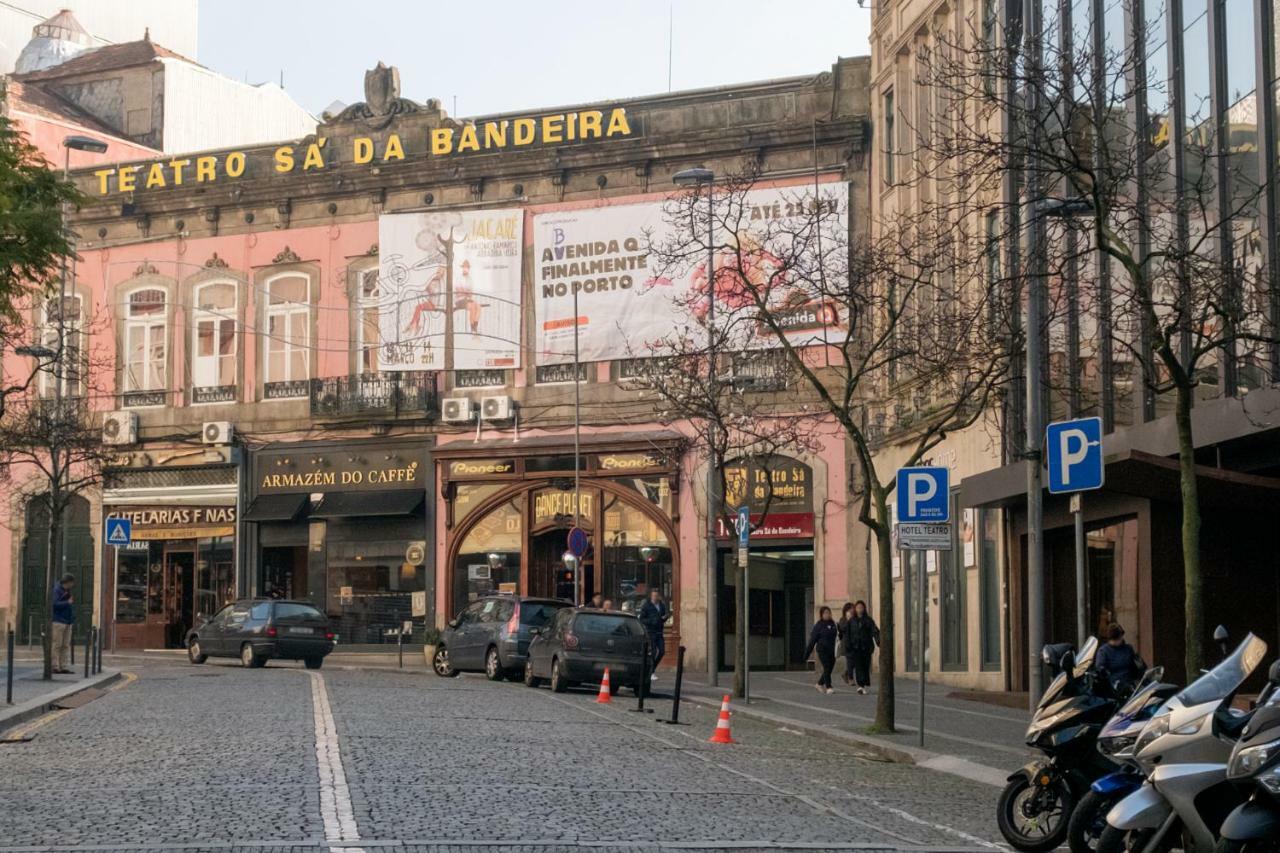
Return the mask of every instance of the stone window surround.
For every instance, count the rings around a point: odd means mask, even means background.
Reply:
[[[265,397],[265,386],[267,382],[268,326],[268,316],[267,312],[269,287],[272,282],[288,276],[301,276],[308,281],[308,307],[309,311],[307,352],[308,356],[308,380],[316,375],[318,348],[318,308],[321,276],[319,267],[315,263],[296,262],[285,264],[276,264],[260,269],[255,277],[255,306],[256,328],[254,335],[257,361],[256,373],[258,381],[257,398],[264,402],[277,402],[300,399],[301,397],[271,398]]]

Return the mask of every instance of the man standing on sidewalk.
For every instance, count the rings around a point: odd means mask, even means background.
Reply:
[[[68,664],[74,616],[72,589],[74,585],[74,576],[67,572],[54,587],[52,593],[52,649],[51,654],[54,674],[71,674]]]
[[[652,666],[654,671],[651,677],[652,682],[657,680],[657,667],[664,655],[665,648],[664,637],[664,630],[669,611],[658,589],[650,590],[649,599],[642,604],[638,613],[639,619],[646,631],[652,654]]]

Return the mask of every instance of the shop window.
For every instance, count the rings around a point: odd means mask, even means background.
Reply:
[[[344,643],[363,644],[396,642],[404,622],[412,619],[412,592],[425,590],[425,568],[405,562],[405,542],[414,539],[420,539],[423,521],[420,517],[402,518],[365,518],[328,522],[324,536],[327,567],[326,609]]]
[[[82,348],[83,308],[81,296],[69,295],[62,302],[62,310],[59,309],[59,299],[55,296],[44,303],[41,313],[41,341],[44,346],[58,354],[63,334],[65,337],[65,353],[53,366],[39,372],[39,394],[45,398],[53,398],[55,391],[56,381],[62,381],[62,397],[67,400],[83,395],[82,373],[84,369]]]
[[[374,267],[357,272],[358,286],[356,295],[355,342],[357,358],[357,372],[363,374],[378,373],[378,349],[381,342],[379,320],[379,269]]]
[[[216,613],[223,605],[235,600],[235,582],[233,537],[223,536],[198,540],[195,578],[196,586],[195,613],[201,617]]]
[[[132,406],[164,405],[166,401],[167,379],[167,299],[165,291],[155,288],[134,290],[125,297],[124,365],[123,388],[125,405]]]
[[[525,505],[525,495],[519,495],[490,511],[478,520],[464,538],[454,561],[452,592],[452,613],[461,612],[468,604],[485,595],[502,590],[520,594],[519,581]]]
[[[237,348],[236,316],[238,305],[236,284],[231,282],[210,282],[195,288],[192,324],[192,369],[193,403],[228,402],[235,399]]]
[[[267,329],[266,356],[264,367],[264,396],[267,400],[306,396],[308,392],[307,383],[309,376],[310,332],[309,279],[296,274],[278,276],[267,283],[266,325]]]
[[[455,526],[459,525],[487,499],[506,487],[506,484],[494,483],[459,483],[455,486],[454,509],[454,517],[453,522]]]
[[[1001,593],[999,555],[999,511],[992,509],[979,509],[978,514],[978,547],[980,615],[981,626],[980,643],[981,666],[984,671],[998,671],[1001,665],[1002,640],[1001,627]]]
[[[117,550],[116,600],[115,618],[118,623],[127,624],[138,624],[145,620],[147,609],[149,558],[149,548],[137,549],[127,547]]]
[[[666,535],[656,521],[647,513],[611,495],[607,495],[604,511],[602,582],[601,593],[623,610],[636,611],[654,588],[670,603],[672,595],[672,552]]]
[[[663,476],[652,476],[621,479],[615,480],[615,484],[633,489],[650,504],[662,510],[663,514],[669,518],[673,515],[673,494],[670,483],[670,478]]]

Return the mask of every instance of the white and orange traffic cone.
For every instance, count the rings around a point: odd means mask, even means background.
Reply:
[[[612,700],[609,672],[608,668],[606,667],[603,674],[596,702],[600,704],[610,704]]]
[[[736,743],[731,736],[730,719],[730,695],[725,695],[722,700],[722,704],[716,728],[709,742],[714,743],[731,744]]]

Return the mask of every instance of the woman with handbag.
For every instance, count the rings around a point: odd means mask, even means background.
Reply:
[[[880,631],[873,619],[868,615],[865,601],[859,600],[852,605],[852,614],[846,623],[843,618],[841,623],[845,625],[843,633],[844,648],[847,658],[847,668],[852,671],[858,694],[865,694],[870,684],[870,674],[872,654],[880,642]]]

